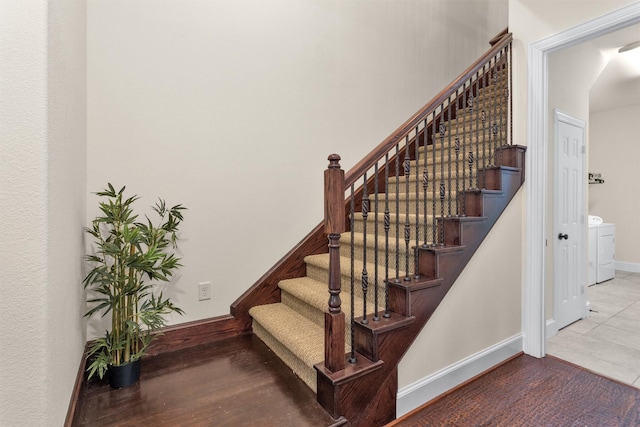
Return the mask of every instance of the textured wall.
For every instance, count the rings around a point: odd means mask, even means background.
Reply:
[[[85,338],[81,316],[83,294],[81,286],[82,226],[85,208],[86,121],[84,1],[76,0],[15,2],[2,0],[0,4],[0,122],[0,281],[0,382],[0,426],[42,426],[63,425]]]
[[[14,2],[4,1],[0,3],[0,93],[0,204],[0,311],[0,382],[0,422],[4,425],[46,425],[47,418],[46,379],[47,246],[46,141],[47,108],[46,79],[47,41],[45,32],[47,15],[46,0],[26,2]]]

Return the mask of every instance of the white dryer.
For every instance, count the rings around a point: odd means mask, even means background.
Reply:
[[[602,218],[589,215],[588,228],[588,284],[591,285],[612,279],[615,275],[615,224],[607,223],[603,223]]]

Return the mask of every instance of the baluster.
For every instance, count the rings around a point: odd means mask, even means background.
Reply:
[[[415,237],[416,247],[419,243],[419,234],[420,202],[420,181],[418,177],[420,155],[419,136],[419,125],[416,125],[415,130],[415,147],[414,145],[415,153],[415,173],[416,177],[415,186],[415,232]],[[416,279],[419,278],[417,265],[418,265],[418,251],[414,249],[414,276]]]
[[[341,302],[340,298],[341,286],[340,259],[340,233],[344,232],[345,224],[344,199],[344,174],[339,165],[340,156],[334,153],[328,157],[330,163],[324,175],[325,183],[325,232],[329,238],[329,293],[328,310],[325,314],[325,366],[329,371],[334,372],[344,369],[345,365],[345,317],[341,309]]]
[[[451,117],[451,96],[448,99],[448,115],[447,113],[449,127],[448,125],[447,146],[447,155],[448,159],[447,164],[447,173],[446,177],[447,185],[447,216],[451,216],[451,197],[452,199],[451,190],[451,164],[452,154],[451,150],[452,146],[452,142]]]
[[[469,188],[473,188],[473,179],[472,174],[474,163],[474,158],[473,151],[469,151],[468,157],[469,171]]]
[[[422,247],[426,248],[428,245],[428,184],[429,177],[428,170],[428,152],[427,150],[428,146],[427,142],[428,130],[428,123],[426,117],[424,121],[423,132],[423,156],[424,160],[423,183],[423,210],[424,214],[423,219],[423,243]],[[416,256],[418,256],[418,252],[416,250]],[[418,241],[415,243],[418,244]]]
[[[475,105],[480,103],[474,100],[473,112],[474,110],[475,114],[471,121],[475,121],[475,128],[472,123],[472,125],[470,125],[476,129],[471,133],[472,142],[472,146],[469,161],[470,167],[475,166],[475,187],[473,188],[478,188],[478,166],[477,161],[480,157],[479,149],[480,143],[480,139],[479,132],[480,124],[478,112],[479,112]],[[475,84],[476,96],[481,83],[480,79],[479,70],[475,74]],[[473,147],[475,147],[475,154],[473,154]],[[472,175],[472,169],[470,168],[470,175]],[[469,186],[472,187],[473,183]]]
[[[399,256],[399,241],[400,229],[399,231],[400,224],[399,217],[400,219],[399,204],[399,195],[400,159],[399,144],[396,144],[395,149],[395,168],[396,166],[395,174],[396,189],[395,206],[396,221],[395,234],[395,283],[400,283],[399,263],[400,265]]]
[[[455,186],[456,197],[455,202],[456,215],[460,215],[459,196],[460,195],[459,188],[459,164],[460,144],[460,140],[457,136],[455,139],[455,144],[454,148],[456,161],[455,166],[456,171]]]
[[[466,165],[463,164],[462,171],[462,201],[461,216],[466,216]],[[466,123],[466,114],[464,114],[462,119],[463,123],[462,144],[462,161],[466,160],[466,136],[467,132]],[[467,98],[466,81],[463,85],[463,107],[466,108],[467,104]]]
[[[406,281],[410,280],[409,273],[409,253],[410,231],[410,224],[409,220],[410,208],[410,182],[409,182],[411,173],[410,158],[409,136],[405,136],[405,151],[404,166],[405,188],[405,224],[404,229],[405,251],[405,276],[404,280]]]
[[[374,166],[374,199],[375,203],[374,214],[374,282],[374,314],[373,321],[379,321],[379,278],[378,255],[378,228],[379,200],[378,181],[379,177],[378,168],[378,162],[376,162]]]
[[[497,108],[499,95],[498,86],[498,81],[497,66],[496,57],[490,59],[490,64],[493,63],[493,66],[490,65],[491,71],[492,86],[491,97],[491,104],[490,108],[492,108],[493,112],[491,119],[492,123],[491,128],[492,139],[493,143],[489,145],[490,149],[490,157],[491,165],[496,165],[496,161],[495,157],[497,152],[497,138],[496,140],[497,132]]]
[[[368,286],[367,257],[367,224],[369,209],[368,185],[367,178],[367,174],[365,171],[364,176],[362,207],[363,227],[363,265],[361,279],[361,283],[363,295],[363,317],[361,321],[362,324],[368,324],[367,313],[367,296]]]
[[[385,312],[383,317],[388,318],[390,317],[389,306],[389,290],[388,286],[389,280],[389,242],[390,220],[389,202],[388,198],[389,180],[389,153],[387,152],[385,156],[385,202],[384,219],[385,241],[385,277],[384,281],[385,285]]]
[[[513,88],[512,86],[513,82],[512,51],[511,44],[505,47],[508,51],[508,66],[509,70],[508,83],[509,109],[508,115],[507,119],[509,124],[509,145],[513,145],[513,96],[510,95],[513,94]]]
[[[432,244],[434,247],[437,243],[436,230],[437,232],[436,221],[436,189],[435,182],[437,174],[436,173],[437,164],[436,159],[436,131],[435,127],[436,123],[436,113],[434,109],[432,120],[432,178],[433,182],[432,189],[432,222],[431,226],[432,228]]]
[[[440,219],[441,217],[440,226],[440,245],[444,247],[444,201],[446,193],[445,182],[441,179],[440,186],[440,196],[441,212]]]
[[[350,188],[350,236],[351,240],[350,249],[350,312],[351,310],[350,319],[350,350],[349,363],[355,364],[357,360],[356,358],[355,345],[355,247],[354,243],[355,227],[355,184],[352,184]]]

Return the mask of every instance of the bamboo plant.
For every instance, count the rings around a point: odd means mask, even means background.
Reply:
[[[95,340],[88,350],[89,365],[87,369],[90,378],[97,373],[102,379],[110,366],[125,365],[142,357],[148,346],[157,335],[159,329],[165,325],[164,316],[172,312],[183,314],[182,310],[171,302],[169,298],[163,298],[162,292],[154,293],[154,288],[161,282],[168,282],[176,270],[181,266],[180,259],[176,256],[178,227],[183,219],[182,212],[185,208],[181,204],[168,208],[161,198],[153,208],[159,219],[157,227],[147,216],[145,221],[139,221],[132,207],[138,196],[124,197],[125,186],[117,192],[109,182],[108,188],[95,194],[105,199],[98,204],[102,215],[95,218],[85,231],[94,238],[94,252],[86,257],[91,267],[83,282],[89,296],[87,301],[92,307],[86,312],[85,317],[101,312],[103,317],[111,312],[111,331],[106,331],[105,336]]]

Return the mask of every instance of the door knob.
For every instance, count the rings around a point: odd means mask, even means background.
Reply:
[[[561,241],[563,239],[567,240],[569,236],[568,235],[568,234],[559,233],[558,237]]]

